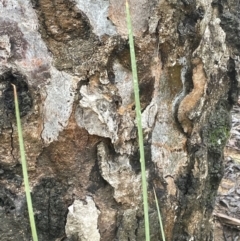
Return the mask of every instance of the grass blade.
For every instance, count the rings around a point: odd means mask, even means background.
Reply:
[[[27,170],[27,166],[25,156],[24,144],[23,139],[22,133],[20,116],[19,111],[18,99],[17,95],[16,86],[13,84],[12,84],[14,92],[14,96],[15,108],[17,124],[18,136],[19,141],[20,151],[22,166],[23,175],[25,188],[26,197],[28,209],[29,216],[31,229],[32,233],[33,241],[38,241],[37,233],[36,228],[34,217],[32,202],[31,196],[29,183]]]
[[[150,241],[149,219],[148,212],[148,205],[147,184],[146,176],[145,163],[145,157],[144,153],[143,134],[142,127],[141,114],[141,110],[139,94],[139,88],[137,72],[137,68],[135,54],[133,35],[131,21],[129,6],[128,1],[126,0],[127,25],[128,28],[129,38],[130,51],[133,80],[135,98],[136,112],[137,121],[138,135],[139,142],[140,156],[141,167],[142,183],[143,200],[144,208],[145,233],[146,241]]]
[[[158,202],[156,194],[155,189],[153,188],[155,199],[157,210],[159,222],[161,233],[162,236],[162,240],[165,241],[165,236],[163,227],[161,215],[160,210],[158,203]]]

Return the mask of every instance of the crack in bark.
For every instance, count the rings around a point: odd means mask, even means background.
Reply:
[[[13,136],[14,130],[12,122],[10,120],[11,134],[10,132],[11,146],[11,151],[10,152],[13,159],[14,160],[16,160],[16,157],[14,155],[14,140]],[[9,117],[8,113],[7,116]]]

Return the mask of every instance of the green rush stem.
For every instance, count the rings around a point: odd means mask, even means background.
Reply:
[[[157,209],[158,216],[160,228],[162,237],[162,240],[165,241],[165,235],[162,222],[161,214],[160,209],[159,207],[157,198],[156,193],[154,188],[153,188],[155,200]]]
[[[13,84],[12,84],[14,92],[14,96],[15,108],[17,124],[18,135],[20,150],[22,166],[23,175],[25,188],[26,197],[28,209],[29,216],[31,229],[32,233],[33,241],[38,241],[37,233],[36,228],[34,217],[32,202],[29,183],[28,177],[27,166],[25,156],[24,144],[23,139],[22,133],[20,116],[19,111],[18,99],[17,95],[16,86]]]
[[[129,6],[128,1],[126,0],[127,25],[128,26],[129,40],[130,50],[131,62],[133,78],[134,91],[135,95],[136,113],[137,120],[138,136],[139,141],[140,157],[141,168],[142,184],[143,199],[144,209],[145,232],[146,241],[150,241],[149,219],[148,212],[148,204],[147,185],[145,163],[144,146],[142,126],[141,115],[141,110],[139,94],[139,88],[137,72],[136,60],[135,55],[134,44],[132,28],[131,21]]]

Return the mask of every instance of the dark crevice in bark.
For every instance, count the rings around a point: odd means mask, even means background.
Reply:
[[[67,212],[67,205],[66,200],[62,199],[65,195],[67,189],[66,184],[59,182],[54,179],[50,177],[46,177],[41,180],[38,185],[34,187],[33,192],[33,204],[36,215],[35,214],[36,224],[40,234],[41,239],[50,240],[60,237],[64,235],[64,230]],[[69,199],[67,203],[72,202]]]
[[[13,141],[14,143],[13,135],[14,131],[13,127],[12,122],[10,122],[11,130],[11,134],[10,132],[11,138],[10,136],[11,140],[11,155],[13,159],[14,160],[15,160],[14,151],[14,146]]]
[[[14,71],[10,70],[0,77],[0,82],[5,83],[5,88],[3,92],[3,99],[6,111],[13,116],[15,116],[15,110],[14,99],[12,83],[16,86],[18,98],[19,108],[21,118],[22,117],[26,115],[31,110],[33,101],[29,91],[28,85],[26,80],[24,76],[21,75],[21,73]]]
[[[239,94],[239,90],[238,85],[237,75],[235,67],[235,63],[234,59],[230,58],[228,62],[228,75],[231,81],[230,83],[230,87],[228,97],[229,95],[228,99],[229,101],[232,105],[237,103]]]
[[[93,194],[94,194],[101,188],[103,188],[110,184],[101,176],[99,166],[96,159],[96,161],[95,164],[92,169],[90,175],[89,179],[91,182],[92,183],[88,186],[87,191]]]

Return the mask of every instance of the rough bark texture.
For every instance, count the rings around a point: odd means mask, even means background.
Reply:
[[[114,0],[1,0],[0,5],[0,202],[0,240],[31,240],[18,148],[11,82],[17,85],[33,200],[39,240],[65,240],[112,241],[145,240],[138,147],[136,136],[135,111],[125,15],[124,1]],[[160,240],[155,204],[152,190],[155,186],[161,208],[167,240],[185,241],[190,240],[213,240],[213,235],[211,218],[216,194],[223,171],[223,150],[231,127],[230,108],[238,98],[240,17],[239,0],[130,0],[134,30],[146,153],[150,211],[151,241]]]
[[[240,171],[240,134],[240,99],[238,99],[238,103],[234,107],[232,111],[232,128],[230,133],[230,137],[227,143],[226,147],[224,151],[225,157],[225,163],[224,175],[219,186],[214,211],[214,234],[215,240],[222,241],[226,241],[239,240],[240,236]]]

